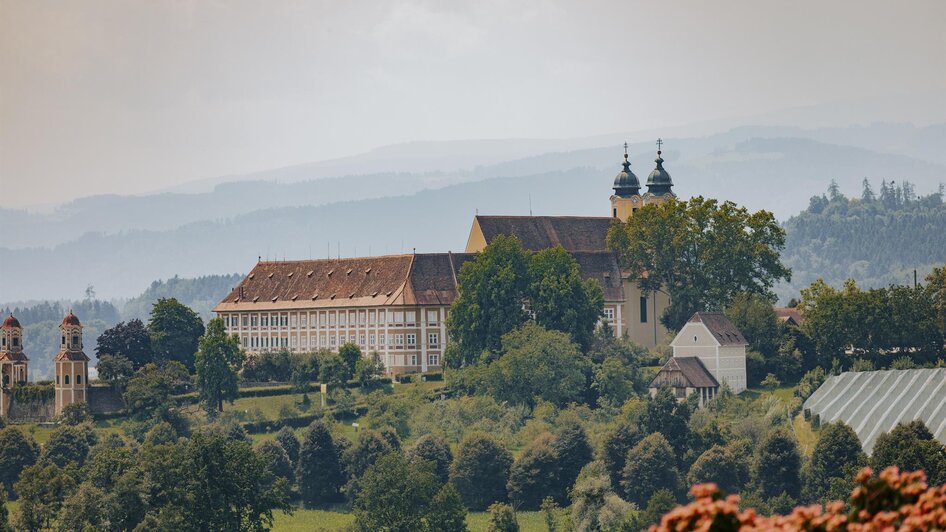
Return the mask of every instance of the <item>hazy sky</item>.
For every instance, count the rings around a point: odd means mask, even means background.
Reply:
[[[900,92],[946,90],[946,1],[721,0],[707,1],[373,1],[70,1],[0,0],[0,207],[48,203],[96,193],[131,193],[152,190],[196,179],[245,172],[357,153],[381,145],[413,140],[525,137],[574,137],[754,114],[817,103]]]

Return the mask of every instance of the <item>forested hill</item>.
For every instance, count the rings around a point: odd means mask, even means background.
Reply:
[[[231,274],[229,275],[209,275],[196,278],[182,278],[175,276],[163,281],[154,281],[144,293],[128,301],[123,305],[121,314],[124,320],[139,319],[146,322],[150,314],[153,305],[160,298],[175,298],[197,312],[205,322],[212,318],[212,308],[224,298],[232,287],[236,286],[243,278],[243,274]]]
[[[942,184],[937,192],[918,197],[911,182],[882,182],[877,190],[865,179],[861,196],[849,198],[840,193],[836,184],[832,184],[826,195],[812,197],[808,208],[786,222],[787,238],[782,260],[793,270],[791,283],[778,288],[780,298],[797,297],[798,291],[820,277],[830,284],[838,286],[847,278],[854,278],[861,287],[876,287],[913,282],[913,270],[917,268],[920,281],[934,266],[946,263],[946,210]]]

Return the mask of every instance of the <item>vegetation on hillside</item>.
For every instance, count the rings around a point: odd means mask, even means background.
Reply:
[[[878,189],[865,178],[861,197],[845,197],[834,182],[826,194],[812,197],[808,208],[785,223],[786,237],[783,260],[793,273],[791,283],[782,285],[778,289],[780,297],[786,300],[795,296],[798,290],[821,278],[829,285],[839,286],[847,279],[855,279],[859,285],[868,288],[878,288],[896,284],[912,284],[914,268],[923,277],[936,265],[946,262],[946,207],[942,185],[937,191],[924,196],[917,193],[910,181],[892,182],[882,181]]]

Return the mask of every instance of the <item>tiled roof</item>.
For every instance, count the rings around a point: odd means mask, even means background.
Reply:
[[[259,262],[240,284],[215,307],[215,311],[225,311],[254,309],[265,310],[323,307],[387,305],[450,304],[457,297],[450,254],[418,254],[409,255],[273,262]]]
[[[613,219],[608,217],[495,216],[475,216],[487,244],[498,235],[508,235],[515,236],[521,241],[524,248],[535,251],[560,245],[568,251],[607,251],[607,233]]]
[[[723,346],[731,346],[748,345],[746,339],[730,319],[720,312],[697,312],[689,320],[690,323],[703,323],[719,343]]]
[[[56,356],[54,360],[57,361],[81,361],[87,362],[91,360],[85,355],[83,351],[61,350]]]
[[[800,325],[804,322],[804,318],[801,312],[798,308],[780,307],[775,307],[774,310],[777,318],[780,322],[793,321],[795,324]]]
[[[14,352],[12,351],[4,351],[0,353],[0,361],[23,362],[28,362],[29,360],[27,356],[21,351]]]
[[[582,277],[596,279],[602,288],[605,302],[611,302],[625,301],[621,272],[615,254],[609,251],[599,252],[579,252],[572,253],[578,264]]]
[[[671,371],[680,371],[688,383],[688,387],[701,388],[718,387],[719,383],[706,368],[698,357],[671,357],[665,365],[660,370],[660,372]]]

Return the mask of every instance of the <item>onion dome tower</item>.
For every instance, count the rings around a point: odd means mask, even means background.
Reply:
[[[664,142],[658,138],[657,143],[658,151],[655,161],[656,165],[655,169],[649,174],[646,184],[648,188],[647,195],[658,197],[666,196],[675,197],[671,189],[673,185],[671,177],[663,166],[664,161],[661,155],[661,146]]]
[[[612,217],[625,221],[642,203],[640,192],[641,186],[638,177],[631,171],[627,153],[628,145],[625,141],[624,146],[625,151],[624,155],[623,170],[619,172],[615,178],[613,186],[614,193],[611,197]]]
[[[6,417],[10,406],[10,398],[7,392],[14,385],[25,384],[28,379],[28,358],[23,351],[23,328],[17,319],[11,313],[3,322],[0,328],[0,417]]]
[[[82,326],[79,319],[70,311],[59,327],[61,332],[61,348],[55,359],[56,387],[56,395],[55,412],[58,417],[61,413],[64,407],[74,403],[87,402],[88,363],[90,359],[83,353],[82,332]]]

